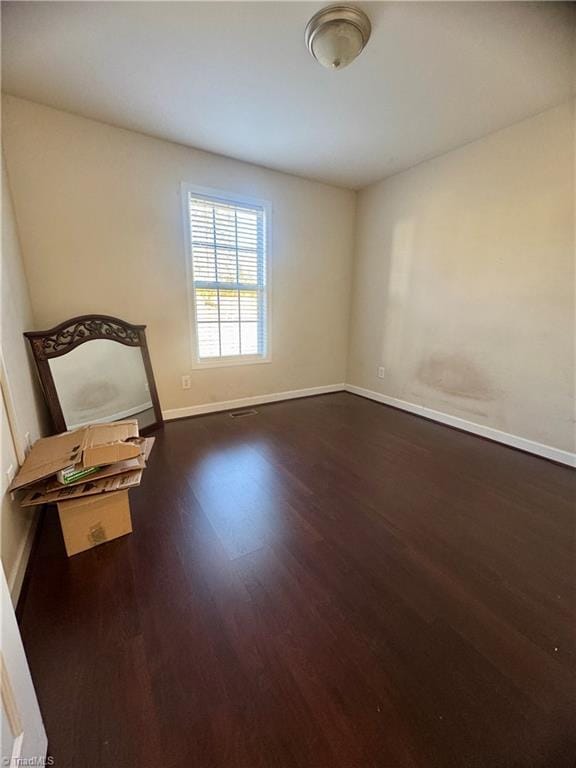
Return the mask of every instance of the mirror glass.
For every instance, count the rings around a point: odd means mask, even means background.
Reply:
[[[90,423],[106,422],[132,418],[137,418],[140,430],[156,421],[141,350],[137,347],[128,346],[109,339],[93,339],[82,344],[64,355],[52,358],[48,361],[68,430]]]

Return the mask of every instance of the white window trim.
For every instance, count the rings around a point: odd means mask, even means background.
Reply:
[[[271,294],[272,290],[271,269],[271,233],[272,207],[269,201],[255,198],[219,189],[194,185],[186,182],[181,182],[181,191],[182,215],[186,247],[186,269],[191,359],[191,369],[197,370],[244,365],[266,364],[272,362],[271,349],[272,344],[271,333]],[[266,274],[265,306],[266,324],[265,332],[266,344],[266,355],[218,357],[201,359],[198,353],[198,340],[196,324],[196,306],[194,285],[193,262],[188,199],[190,194],[219,201],[226,201],[233,204],[258,206],[264,208],[264,241],[265,251],[264,255]]]

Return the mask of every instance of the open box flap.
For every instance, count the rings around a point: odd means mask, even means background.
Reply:
[[[141,449],[139,445],[130,441],[131,438],[137,438],[139,434],[138,429],[138,424],[136,420],[117,422],[88,426],[83,447],[81,463],[84,468],[106,465],[134,458],[140,455]]]
[[[42,438],[35,443],[9,488],[10,491],[20,488],[55,474],[60,470],[80,462],[85,437],[86,427],[77,430],[50,437]]]

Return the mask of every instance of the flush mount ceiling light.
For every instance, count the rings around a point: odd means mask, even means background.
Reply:
[[[350,64],[361,52],[368,42],[371,31],[371,22],[364,12],[355,6],[343,5],[333,5],[325,8],[316,13],[310,20],[306,28],[305,35],[306,44],[312,56],[325,67],[332,69],[341,69]]]

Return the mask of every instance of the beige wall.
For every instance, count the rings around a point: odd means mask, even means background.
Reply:
[[[574,450],[574,107],[566,104],[390,178],[361,192],[358,199],[356,255],[347,382],[565,450]],[[377,378],[377,366],[385,366],[385,379]]]
[[[95,312],[117,315],[134,323],[147,323],[150,349],[163,409],[343,382],[346,368],[349,293],[355,200],[355,193],[271,171],[95,122],[7,96],[3,103],[4,143],[37,326],[44,328],[74,315]],[[269,200],[272,205],[272,363],[192,371],[192,390],[182,390],[180,378],[192,369],[186,278],[184,230],[181,211],[180,185],[183,181]]]
[[[10,467],[15,471],[26,447],[25,436],[29,432],[31,441],[35,441],[41,434],[44,414],[36,384],[36,379],[22,333],[32,327],[33,319],[21,257],[19,241],[9,187],[3,161],[2,166],[2,200],[1,339],[2,358],[3,362],[1,410],[2,430],[2,474],[1,479],[2,495],[0,536],[2,561],[13,599],[17,599],[31,541],[30,535],[36,514],[30,510],[22,511],[5,491],[8,484],[7,472]]]
[[[574,107],[561,106],[374,185],[359,194],[351,323],[348,314],[355,194],[147,137],[9,97],[4,100],[4,135],[7,157],[37,326],[48,326],[74,314],[105,312],[146,324],[164,410],[345,381],[346,339],[350,327],[347,382],[565,450],[573,450],[574,312]],[[194,371],[191,391],[180,389],[180,376],[191,371],[184,241],[180,202],[181,180],[270,200],[273,207],[272,260],[272,364]],[[377,378],[378,365],[386,367],[385,379]]]

